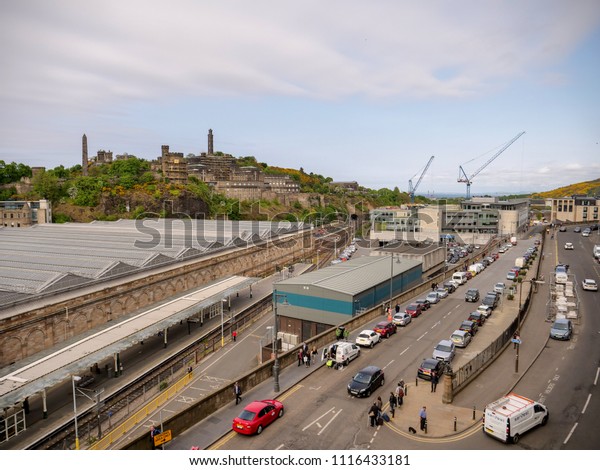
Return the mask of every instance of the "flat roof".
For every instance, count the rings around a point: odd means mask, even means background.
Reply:
[[[366,256],[356,258],[275,283],[274,287],[285,289],[285,286],[296,285],[309,285],[352,295],[356,295],[384,282],[389,280],[392,273],[394,277],[422,264],[421,261],[409,259],[400,259],[396,257],[392,260],[392,256]]]

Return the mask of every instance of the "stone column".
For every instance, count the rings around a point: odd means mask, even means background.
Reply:
[[[447,404],[452,403],[453,399],[453,386],[452,381],[455,375],[453,372],[447,372],[443,374],[443,390],[442,403]]]

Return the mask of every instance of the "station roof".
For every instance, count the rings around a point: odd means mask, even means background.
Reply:
[[[42,224],[21,228],[0,227],[0,309],[13,303],[41,297],[47,294],[94,284],[120,276],[208,255],[232,248],[244,247],[308,228],[302,223],[277,222],[171,219],[142,219],[108,222],[53,224]]]
[[[389,256],[365,256],[356,258],[285,280],[276,283],[274,287],[285,290],[285,286],[295,285],[320,287],[325,289],[352,295],[356,295],[384,282],[389,280],[392,273],[394,277],[422,264],[420,260],[405,259]]]
[[[258,279],[239,276],[232,276],[179,296],[152,308],[139,312],[120,322],[52,352],[44,351],[37,356],[17,363],[0,371],[0,408],[10,407],[26,398],[63,381],[82,370],[88,368],[114,354],[120,352],[170,326],[197,315],[198,311],[216,303],[222,304],[221,299],[255,283]]]

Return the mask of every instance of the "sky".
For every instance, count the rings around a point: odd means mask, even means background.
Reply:
[[[547,190],[600,177],[600,3],[596,0],[428,0],[330,0],[276,1],[254,0],[104,0],[100,3],[69,0],[0,0],[0,160],[21,162],[31,166],[68,167],[81,163],[81,136],[86,133],[90,156],[103,149],[151,160],[160,155],[162,144],[184,154],[207,152],[207,130],[213,129],[215,150],[239,157],[251,155],[272,166],[295,168],[374,189],[398,187],[403,192],[416,183],[431,156],[435,157],[416,189],[417,195],[465,194],[466,185],[457,181],[460,166],[472,181],[471,195],[502,193],[513,194]],[[525,134],[486,165],[512,139],[524,130]]]

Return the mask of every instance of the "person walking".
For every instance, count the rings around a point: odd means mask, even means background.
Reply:
[[[426,432],[427,423],[427,419],[426,406],[423,406],[419,413],[420,423],[420,427],[421,431],[425,431]]]
[[[395,408],[397,404],[397,400],[395,395],[394,392],[390,392],[389,402],[390,408],[390,412],[393,419],[395,416]]]
[[[303,362],[303,351],[301,348],[298,352],[298,368]]]
[[[236,402],[235,404],[237,405],[238,403],[242,401],[242,390],[238,382],[235,382],[234,387],[234,391]]]
[[[233,342],[236,342],[237,336],[237,332],[235,329],[232,333],[232,336]]]
[[[379,414],[379,410],[376,403],[374,402],[372,406],[370,407],[368,415],[369,416],[370,424],[371,427],[375,427],[377,423],[377,419]]]
[[[431,377],[431,392],[436,392],[436,388],[439,380],[438,374],[434,371],[433,370]]]
[[[375,403],[376,403],[378,409],[380,414],[383,408],[383,404],[382,400],[380,396],[378,396]]]
[[[397,385],[395,392],[395,395],[397,399],[397,405],[400,406],[403,404],[403,398],[405,393],[404,390],[404,381],[401,380]]]

